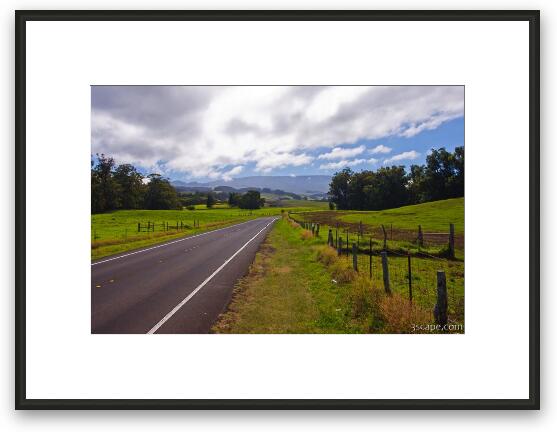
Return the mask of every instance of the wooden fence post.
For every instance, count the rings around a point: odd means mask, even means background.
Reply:
[[[141,229],[141,225],[139,222],[138,224],[138,231],[139,233]]]
[[[342,252],[342,238],[341,236],[338,240],[337,255],[340,256]]]
[[[418,225],[418,237],[417,241],[418,245],[419,248],[423,247],[423,234],[421,225]]]
[[[381,225],[384,237],[383,248],[383,250],[386,250],[387,248],[387,233],[383,224]]]
[[[320,225],[318,222],[316,225],[316,236],[319,237],[319,233]]]
[[[333,246],[333,242],[332,229],[329,229],[328,236],[327,245],[329,246]]]
[[[447,297],[446,276],[444,271],[437,271],[437,302],[434,308],[433,312],[436,323],[442,326],[446,325],[448,320],[447,315]]]
[[[347,256],[349,253],[349,232],[347,228],[346,235],[346,240]]]
[[[358,262],[357,247],[355,243],[353,243],[352,248],[353,267],[353,268],[357,273],[358,269]]]
[[[381,251],[382,262],[383,278],[384,286],[386,293],[390,295],[391,294],[390,285],[389,273],[388,264],[387,252],[383,251],[382,253]]]
[[[371,280],[372,278],[372,238],[370,235],[370,244],[369,242],[370,247],[370,251],[369,266],[370,267],[369,274]]]
[[[337,227],[335,231],[335,247],[338,247],[338,224],[337,222]]]
[[[390,239],[393,240],[393,226],[391,222],[390,227]]]
[[[409,301],[412,302],[412,296],[413,298],[412,291],[412,277],[411,260],[411,256],[409,251],[408,253],[408,274],[409,294]]]
[[[449,254],[450,258],[454,259],[455,257],[454,237],[454,224],[451,223],[450,225],[449,240]]]

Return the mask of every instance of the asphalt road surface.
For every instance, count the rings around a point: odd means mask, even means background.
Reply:
[[[217,318],[226,308],[231,299],[234,283],[246,274],[259,247],[276,218],[260,218],[218,230],[172,241],[138,250],[100,259],[91,263],[91,332],[119,334],[142,333],[207,333]]]

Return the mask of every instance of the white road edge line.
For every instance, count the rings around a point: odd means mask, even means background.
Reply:
[[[272,220],[262,229],[250,239],[218,268],[198,286],[185,298],[177,305],[161,320],[152,328],[146,334],[153,334],[166,322],[180,309],[199,291],[216,275],[236,256],[250,243],[261,233],[277,220],[276,218]]]
[[[91,266],[97,265],[129,256],[149,251],[155,249],[163,247],[180,242],[198,237],[227,229],[251,222],[256,221],[258,218],[250,220],[241,223],[218,229],[187,237],[176,240],[166,243],[148,248],[133,252],[122,255],[104,260],[91,263]]]

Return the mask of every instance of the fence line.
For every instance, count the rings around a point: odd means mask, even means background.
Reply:
[[[404,296],[413,304],[418,304],[430,308],[435,307],[441,311],[436,316],[436,322],[443,324],[447,322],[443,320],[462,322],[464,315],[464,274],[463,263],[455,259],[454,224],[448,224],[450,233],[434,233],[445,237],[448,241],[445,256],[436,256],[423,249],[423,236],[430,234],[423,232],[422,225],[418,226],[417,233],[412,250],[399,244],[392,248],[388,239],[394,230],[392,224],[381,226],[380,236],[374,236],[375,231],[364,232],[362,224],[358,224],[357,230],[353,232],[347,229],[342,229],[337,222],[334,226],[327,226],[327,244],[336,250],[339,257],[347,260],[355,271],[371,280],[374,285],[382,287],[388,293],[397,293]],[[316,223],[305,221],[297,221],[303,228],[311,230]]]

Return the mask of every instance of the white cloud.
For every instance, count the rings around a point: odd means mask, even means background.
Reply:
[[[264,155],[262,159],[257,162],[255,169],[260,172],[267,173],[276,168],[282,168],[286,166],[298,166],[305,165],[311,162],[313,158],[305,154],[281,153],[269,153],[266,155]]]
[[[334,160],[339,159],[344,159],[356,156],[364,152],[366,148],[362,145],[354,148],[347,148],[337,147],[333,148],[330,152],[318,155],[318,159]]]
[[[393,150],[390,147],[382,145],[379,145],[369,150],[370,153],[373,154],[387,154],[391,152]]]
[[[417,123],[413,123],[408,126],[401,131],[400,135],[408,138],[416,135],[425,130],[430,130],[435,129],[443,123],[450,120],[454,119],[460,116],[459,114],[455,113],[440,113],[442,114],[437,114],[426,120],[422,122]]]
[[[233,168],[223,173],[222,173],[221,177],[224,181],[228,181],[232,180],[233,176],[235,176],[241,173],[242,172],[244,167],[240,165]]]
[[[414,150],[410,150],[412,151],[408,151],[392,156],[391,158],[385,159],[383,163],[385,164],[406,160],[413,160],[417,159],[420,155],[421,154],[417,152]]]
[[[227,168],[254,164],[258,171],[268,173],[278,168],[311,164],[313,152],[321,150],[321,160],[348,160],[360,154],[360,147],[345,147],[362,140],[376,139],[395,135],[409,137],[428,129],[437,127],[444,122],[463,115],[464,94],[462,86],[349,86],[331,87],[309,86],[200,87],[178,86],[92,86],[91,153],[103,153],[113,156],[117,162],[128,162],[143,168],[157,166],[166,173],[180,173],[181,177],[195,178],[227,175]],[[388,147],[378,145],[370,154],[385,154]]]
[[[332,162],[320,165],[319,168],[322,169],[328,169],[326,170],[335,169],[341,169],[346,167],[350,167],[355,165],[359,165],[367,162],[367,160],[365,159],[356,159],[352,160],[341,160],[337,162]]]

